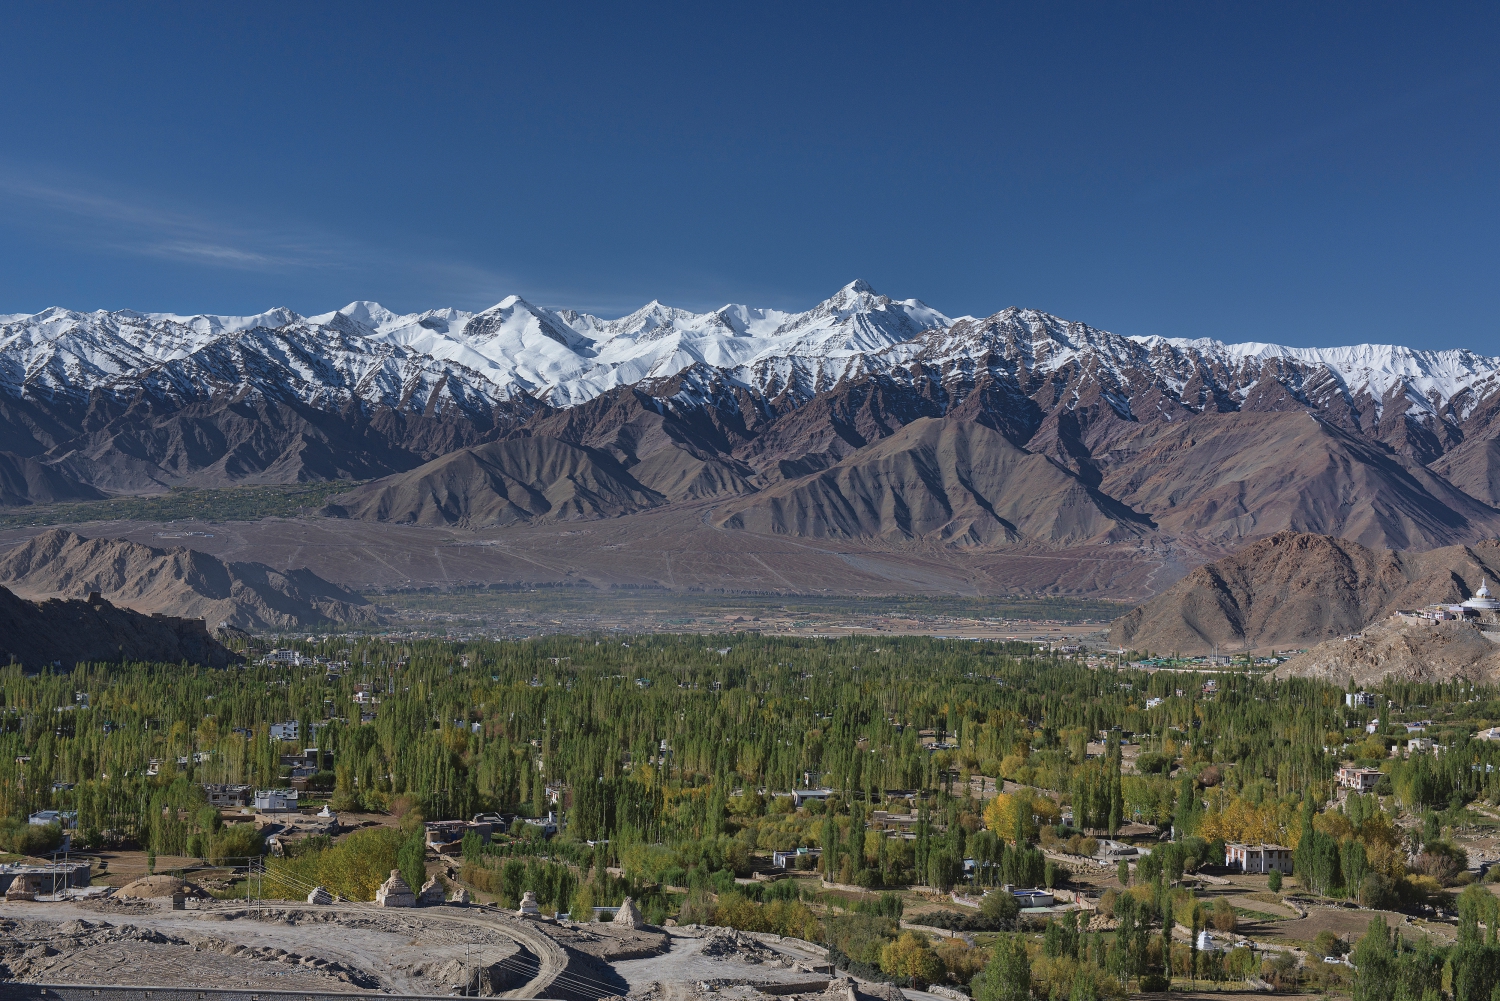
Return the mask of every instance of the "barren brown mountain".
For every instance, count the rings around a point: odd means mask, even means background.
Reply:
[[[202,620],[144,614],[115,606],[98,598],[86,601],[66,600],[29,601],[0,586],[0,661],[16,662],[33,669],[58,663],[70,670],[75,663],[114,662],[133,660],[175,663],[184,661],[219,668],[239,658],[212,638]]]
[[[109,601],[143,612],[205,619],[212,628],[224,624],[243,629],[293,629],[328,623],[371,623],[378,620],[375,608],[362,598],[303,569],[280,571],[259,563],[227,562],[185,547],[166,550],[122,540],[89,539],[64,530],[51,530],[36,537],[0,558],[0,581],[27,598],[81,598],[98,591]]]
[[[1021,450],[999,433],[974,422],[923,417],[820,472],[780,483],[762,492],[724,505],[715,516],[720,526],[760,533],[820,537],[914,538],[967,546],[999,545],[1028,542],[1050,545],[1077,545],[1139,537],[1150,529],[1149,521],[1090,488],[1050,458]]]
[[[1332,535],[1371,546],[1394,549],[1428,549],[1500,535],[1500,514],[1413,461],[1300,410],[1276,413],[1205,414],[1167,425],[1153,425],[1107,452],[1101,490],[1135,509],[1152,515],[1164,533],[1232,544],[1286,530]]]
[[[56,503],[63,501],[99,499],[105,496],[101,491],[91,486],[74,481],[57,470],[35,459],[0,450],[0,506]]]
[[[1349,540],[1305,533],[1281,532],[1217,561],[1195,569],[1168,590],[1115,621],[1110,634],[1111,644],[1159,653],[1202,654],[1217,644],[1223,652],[1306,646],[1357,631],[1394,610],[1467,599],[1486,577],[1493,581],[1500,572],[1500,542],[1491,541],[1418,553],[1371,549]]]
[[[560,520],[613,517],[665,504],[666,497],[643,486],[609,453],[573,445],[554,438],[537,436],[487,444],[454,452],[407,472],[377,480],[331,499],[326,511],[335,516],[424,525],[454,525],[473,528],[529,522],[535,519]]]

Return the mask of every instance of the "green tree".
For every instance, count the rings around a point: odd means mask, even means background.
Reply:
[[[1026,951],[1024,940],[1020,935],[1007,935],[995,942],[990,959],[982,973],[974,979],[974,1001],[1029,1001],[1031,993],[1030,963]]]
[[[418,824],[405,838],[397,855],[397,867],[403,879],[414,893],[420,890],[426,879],[425,859],[426,853],[425,830]]]

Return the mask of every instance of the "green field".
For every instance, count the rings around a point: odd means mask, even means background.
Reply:
[[[319,510],[331,495],[347,491],[358,484],[353,481],[245,486],[217,489],[178,488],[161,495],[121,497],[106,500],[30,506],[0,509],[0,528],[39,526],[106,521],[166,522],[190,519],[209,521],[253,521],[269,517],[293,517]]]

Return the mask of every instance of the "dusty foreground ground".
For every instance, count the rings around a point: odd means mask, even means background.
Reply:
[[[642,1001],[682,1001],[700,996],[763,998],[756,986],[771,987],[781,996],[822,995],[830,983],[818,950],[803,943],[760,942],[725,929],[631,930],[610,925],[521,920],[491,908],[451,906],[386,910],[366,905],[249,907],[229,902],[204,902],[203,908],[175,911],[156,902],[0,903],[0,973],[10,980],[33,983],[445,995],[459,992],[586,1001],[623,995]]]

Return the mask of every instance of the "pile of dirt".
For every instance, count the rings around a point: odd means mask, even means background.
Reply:
[[[0,581],[28,598],[84,598],[94,591],[111,601],[142,612],[202,618],[214,626],[264,630],[292,629],[327,623],[371,623],[379,620],[375,609],[364,598],[327,581],[306,569],[277,570],[260,563],[228,562],[188,548],[161,549],[124,540],[91,539],[56,528],[38,535],[0,559]]]
[[[1217,644],[1222,652],[1298,647],[1353,633],[1399,609],[1415,609],[1431,603],[1455,603],[1469,598],[1484,580],[1500,577],[1500,542],[1490,541],[1417,553],[1368,548],[1343,538],[1284,531],[1217,561],[1195,569],[1167,591],[1115,621],[1110,631],[1110,645],[1158,653],[1202,654]]]
[[[705,942],[699,954],[705,957],[725,960],[738,959],[747,963],[757,964],[780,959],[778,955],[750,936],[732,928],[714,926],[706,929],[704,934]]]
[[[144,614],[112,605],[104,600],[73,601],[55,600],[36,602],[23,599],[0,586],[0,663],[13,660],[31,669],[59,662],[66,668],[80,662],[118,662],[122,659],[173,663],[185,662],[220,668],[241,659],[214,639],[203,620]]]
[[[179,894],[200,899],[208,899],[212,896],[196,884],[168,875],[151,875],[136,880],[118,889],[114,895],[119,898],[163,898],[172,897]]]
[[[1447,681],[1458,678],[1481,682],[1500,680],[1500,643],[1487,637],[1476,625],[1462,622],[1434,622],[1408,617],[1396,616],[1365,628],[1361,633],[1326,641],[1282,664],[1275,673],[1278,677],[1309,677],[1344,685],[1352,678],[1359,686],[1375,686],[1387,679],[1425,683]]]

